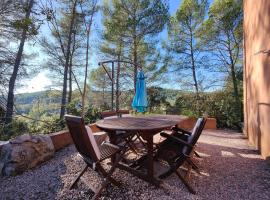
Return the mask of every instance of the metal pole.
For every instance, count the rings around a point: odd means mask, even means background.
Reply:
[[[116,63],[118,64],[117,67],[116,82],[116,111],[118,114],[119,110],[119,83],[120,69],[120,62]],[[118,59],[119,61],[119,57],[120,57],[118,54]]]
[[[112,62],[112,79],[111,92],[112,90],[111,95],[111,109],[113,112],[114,108],[114,104],[113,106],[114,102],[114,62]]]
[[[141,66],[129,61],[119,60],[121,59],[116,59],[114,60],[109,60],[101,62],[98,63],[99,67],[101,65],[112,82],[111,89],[112,92],[111,97],[111,109],[113,112],[114,108],[114,62],[118,62],[119,66],[121,64],[119,63],[124,63],[133,65],[137,69],[142,69],[142,67]],[[104,65],[104,64],[108,63],[112,63],[112,73],[110,74]],[[118,84],[116,91],[116,92],[119,99],[119,86]],[[134,90],[135,92],[136,84],[136,80],[135,78],[134,87],[135,87]],[[118,106],[116,105],[117,106],[119,110],[119,103],[116,102],[116,104],[118,104]],[[116,78],[119,79],[119,77]]]

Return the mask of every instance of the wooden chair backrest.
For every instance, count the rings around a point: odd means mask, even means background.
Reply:
[[[93,161],[93,162],[97,162],[99,159],[95,152],[94,148],[91,142],[86,129],[85,126],[84,119],[81,117],[74,116],[70,115],[65,115],[66,122],[70,133],[73,140],[75,146],[79,153],[84,157]]]
[[[117,112],[115,111],[103,111],[105,112],[101,112],[101,118],[103,119],[107,117],[116,116],[117,114]]]
[[[105,111],[101,112],[101,116],[103,120],[105,118],[108,117],[117,116],[118,114],[122,114],[120,115],[125,114],[129,114],[129,110],[119,110],[118,112],[114,111]]]
[[[198,118],[190,136],[189,136],[187,141],[190,145],[194,146],[197,142],[204,128],[206,121],[206,119],[204,118]],[[188,155],[191,153],[192,149],[192,148],[185,145],[183,148],[182,153]]]
[[[130,113],[129,110],[119,110],[118,113],[123,114],[129,114]]]

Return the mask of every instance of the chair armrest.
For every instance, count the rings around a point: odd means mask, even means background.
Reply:
[[[193,148],[194,146],[185,141],[174,136],[166,133],[164,132],[162,132],[159,134],[163,137],[171,139],[176,142],[180,143]]]
[[[172,126],[172,130],[177,132],[181,132],[185,134],[191,135],[191,132],[188,131],[180,128],[178,127],[177,126],[177,125],[173,127]]]

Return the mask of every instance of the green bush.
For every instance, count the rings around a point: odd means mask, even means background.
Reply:
[[[214,117],[217,119],[217,123],[218,127],[223,128],[230,128],[238,130],[241,130],[241,126],[240,124],[242,120],[242,115],[243,111],[241,106],[240,108],[235,101],[234,97],[228,92],[224,91],[222,92],[216,92],[212,94],[207,96],[207,99],[205,103],[205,111],[209,116]]]
[[[222,90],[217,92],[207,93],[200,94],[198,99],[194,93],[184,93],[179,95],[175,103],[175,108],[180,114],[192,117],[198,117],[204,115],[211,117],[217,118],[217,126],[220,128],[228,128],[240,130],[241,128],[240,124],[242,117],[242,107],[238,108],[240,107],[235,103],[235,99],[230,92]]]
[[[85,123],[93,123],[100,119],[101,119],[101,115],[100,113],[101,111],[99,109],[92,106],[89,106],[86,111],[85,114]]]
[[[80,104],[78,100],[72,100],[67,106],[67,113],[72,115],[79,116],[81,115],[81,110],[79,104]]]
[[[100,113],[101,109],[95,107],[90,105],[91,106],[86,107],[85,115],[84,117],[85,123],[93,123],[99,119],[101,119],[101,117]],[[67,109],[68,114],[74,115],[77,116],[81,116],[81,109],[79,105],[79,101],[77,100],[75,100],[68,104]]]
[[[0,140],[1,140],[5,141],[15,137],[29,132],[29,130],[28,126],[26,122],[20,119],[15,119],[17,118],[13,119],[12,123],[8,124],[9,125],[1,124],[0,127]]]
[[[59,116],[57,115],[48,116],[46,115],[42,115],[39,120],[33,120],[29,121],[28,125],[29,129],[29,132],[35,134],[46,134],[56,132],[64,129],[65,125],[64,121],[59,119]]]

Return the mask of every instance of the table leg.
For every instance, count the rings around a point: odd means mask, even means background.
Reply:
[[[144,141],[145,139],[147,143],[146,145],[147,149],[146,162],[147,173],[143,173],[137,170],[132,168],[125,164],[121,162],[116,166],[121,169],[129,172],[138,177],[155,185],[155,186],[159,186],[161,182],[157,179],[154,176],[154,172],[153,153],[153,135],[148,135],[147,137],[143,137]],[[114,144],[116,143],[116,139],[115,134],[109,134],[111,143]],[[112,157],[112,163],[115,159],[115,157]]]
[[[150,136],[146,138],[147,144],[147,153],[148,151],[147,155],[148,159],[147,162],[147,167],[148,175],[152,180],[154,177],[154,170],[153,155],[153,136]]]
[[[116,145],[117,145],[116,142],[117,138],[115,136],[114,132],[110,133],[112,132],[108,132],[109,138],[110,143]],[[114,155],[111,157],[111,161],[113,164],[116,158],[116,155]]]

